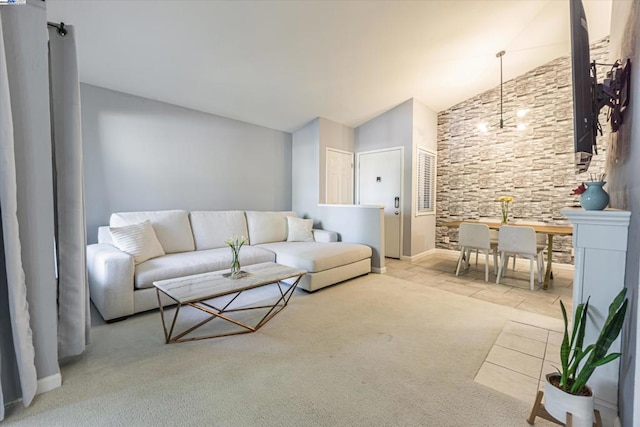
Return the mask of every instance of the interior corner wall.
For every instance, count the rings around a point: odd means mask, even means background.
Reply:
[[[510,208],[510,218],[532,219],[559,224],[570,224],[559,210],[579,203],[579,196],[570,196],[571,191],[588,178],[588,174],[576,175],[574,165],[573,120],[571,62],[568,54],[504,83],[504,110],[505,126],[501,130],[497,125],[500,120],[500,86],[464,101],[438,114],[437,188],[436,192],[437,222],[471,219],[500,217],[500,207],[495,198],[502,195],[512,195],[515,199]],[[602,109],[600,117],[605,136],[598,137],[599,154],[593,157],[589,172],[597,174],[604,172],[607,135],[610,126],[606,123],[606,109]],[[572,237],[558,236],[554,240],[553,262],[572,263]],[[457,229],[437,227],[436,247],[446,249],[457,249]],[[591,44],[591,59],[601,63],[608,63],[609,42],[607,38]],[[529,112],[523,119],[527,126],[523,132],[516,129],[515,111],[526,108]],[[488,122],[493,127],[485,134],[477,128],[480,122]],[[608,67],[598,67],[598,81],[602,81]]]
[[[354,152],[354,129],[333,121],[323,118],[318,118],[319,122],[319,203],[326,203],[326,154],[327,148],[332,148],[350,152]]]
[[[293,133],[292,138],[292,164],[291,168],[292,174],[292,210],[299,212],[304,211],[310,208],[317,206],[319,202],[319,157],[320,119],[316,118],[299,130]]]
[[[413,107],[413,136],[412,185],[414,189],[411,193],[412,199],[411,216],[412,220],[411,231],[411,250],[409,254],[412,256],[417,256],[435,248],[436,228],[436,218],[435,214],[418,215],[415,214],[417,207],[417,151],[418,147],[437,152],[437,113],[426,106],[419,101],[414,100]]]
[[[399,147],[404,147],[404,166],[402,206],[403,241],[401,255],[407,256],[411,254],[412,234],[412,183],[413,129],[413,99],[409,99],[388,111],[365,123],[355,129],[355,153]]]
[[[81,84],[81,92],[88,243],[97,241],[97,227],[108,223],[110,214],[119,211],[139,211],[173,209],[198,210],[291,210],[291,163],[292,135],[288,133],[89,85]]]
[[[628,291],[629,305],[626,323],[622,333],[622,344],[619,383],[619,411],[623,426],[628,427],[640,425],[640,333],[639,329],[640,309],[639,269],[640,259],[640,176],[638,172],[640,168],[640,62],[640,2],[633,2],[614,0],[612,7],[610,61],[630,58],[632,63],[630,103],[618,133],[610,136],[608,147],[607,171],[608,190],[611,197],[610,207],[631,211],[625,275],[625,286]]]
[[[372,267],[380,272],[385,269],[384,252],[383,215],[380,208],[351,205],[324,205],[319,203],[320,185],[320,172],[324,167],[320,167],[320,154],[326,151],[326,147],[338,148],[347,151],[353,151],[350,128],[322,118],[316,118],[294,133],[292,137],[292,210],[302,217],[314,219],[314,226],[333,231],[338,232],[341,241],[362,243],[372,247]]]
[[[54,239],[53,190],[50,116],[49,112],[48,39],[45,2],[30,0],[26,5],[6,6],[0,8],[0,16],[7,57],[7,72],[9,79],[15,148],[19,232],[22,258],[35,354],[35,366],[39,380],[59,373],[57,343],[57,310],[53,244]],[[13,343],[6,343],[6,339],[12,335],[6,330],[11,328],[9,323],[1,322],[2,368],[6,367],[4,359],[9,359]],[[19,389],[3,389],[4,398],[14,400],[21,395]]]

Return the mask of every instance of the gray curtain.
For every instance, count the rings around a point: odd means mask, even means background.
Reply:
[[[17,212],[17,188],[16,177],[15,146],[9,78],[16,79],[19,85],[22,76],[18,74],[8,75],[6,51],[1,20],[0,21],[0,211],[2,227],[2,238],[4,253],[5,275],[0,275],[2,282],[6,279],[7,301],[10,316],[12,343],[11,347],[4,345],[0,347],[0,359],[8,357],[11,351],[11,360],[15,357],[23,403],[27,407],[35,395],[37,387],[37,377],[34,361],[35,357],[27,296],[27,291],[21,256],[21,248]],[[0,420],[4,419],[4,405],[0,404]],[[0,386],[0,403],[4,401],[4,395]],[[0,372],[0,380],[4,374]]]
[[[57,28],[49,27],[50,88],[52,139],[52,148],[54,160],[55,211],[56,243],[58,282],[58,306],[59,314],[58,337],[58,349],[60,358],[78,355],[82,353],[89,341],[90,323],[90,310],[86,266],[86,236],[83,179],[83,163],[80,108],[80,91],[76,51],[75,30],[73,26],[65,26],[66,34],[62,36]]]

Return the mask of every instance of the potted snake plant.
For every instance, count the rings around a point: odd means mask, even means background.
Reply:
[[[619,335],[624,322],[628,303],[625,287],[610,304],[608,316],[595,343],[584,346],[584,341],[589,305],[589,300],[577,306],[573,320],[573,326],[571,336],[569,332],[567,314],[564,304],[560,301],[564,322],[564,335],[560,352],[561,366],[557,372],[546,375],[545,392],[545,408],[549,414],[561,422],[566,423],[566,414],[571,412],[573,419],[573,426],[593,426],[593,390],[586,384],[596,368],[612,361],[620,357],[620,353],[607,353],[611,345]]]

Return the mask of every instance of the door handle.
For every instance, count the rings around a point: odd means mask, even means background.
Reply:
[[[394,202],[394,206],[397,210],[399,207],[399,202],[400,198],[399,197],[395,197]]]

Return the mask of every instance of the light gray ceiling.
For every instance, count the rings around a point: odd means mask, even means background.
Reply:
[[[62,22],[76,26],[81,81],[87,83],[289,132],[294,131],[318,116],[355,127],[413,96],[435,111],[441,111],[499,84],[499,62],[495,54],[504,49],[504,76],[507,80],[570,52],[569,25],[569,0],[361,1],[157,1],[46,0],[49,21]],[[584,0],[592,42],[609,34],[611,0]]]

